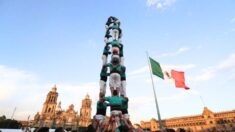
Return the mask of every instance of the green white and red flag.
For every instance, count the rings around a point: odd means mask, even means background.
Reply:
[[[177,88],[184,88],[184,89],[188,90],[190,89],[187,85],[186,87],[184,73],[183,71],[178,71],[171,69],[170,70],[166,70],[161,67],[160,63],[159,63],[150,57],[149,56],[152,71],[152,75],[153,74],[163,79],[164,80],[168,79],[172,79],[174,81],[176,89]]]

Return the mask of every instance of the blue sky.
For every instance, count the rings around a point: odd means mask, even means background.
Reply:
[[[200,114],[204,108],[199,96],[202,96],[207,106],[214,111],[218,111],[231,110],[235,108],[233,104],[235,90],[233,89],[235,77],[235,9],[235,1],[231,0],[224,1],[204,0],[115,0],[108,2],[103,0],[97,1],[91,0],[81,1],[73,0],[69,1],[61,0],[53,0],[49,1],[43,0],[25,0],[21,1],[13,0],[0,0],[0,103],[1,107],[0,111],[0,115],[6,114],[9,118],[15,106],[17,109],[15,119],[27,119],[28,115],[32,117],[37,111],[41,111],[46,95],[53,85],[57,84],[60,99],[64,110],[72,103],[75,105],[75,109],[79,110],[81,104],[81,100],[88,92],[93,100],[93,115],[95,112],[95,102],[98,98],[99,85],[98,84],[101,65],[101,57],[104,44],[103,39],[105,31],[105,22],[110,15],[116,16],[120,19],[123,32],[123,39],[125,60],[125,64],[127,68],[127,94],[130,99],[130,114],[133,121],[148,120],[152,118],[156,118],[156,112],[149,75],[149,72],[147,68],[146,51],[155,59],[162,64],[175,69],[185,71],[187,84],[191,89],[189,92],[182,89],[175,89],[173,85],[166,81],[155,78],[156,89],[159,100],[159,104],[161,112],[163,118],[167,118],[186,115]]]

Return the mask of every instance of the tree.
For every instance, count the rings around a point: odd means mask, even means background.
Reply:
[[[5,115],[4,115],[0,117],[0,128],[9,128],[16,129],[21,128],[22,124],[21,126],[21,123],[17,122],[19,121],[8,119],[7,120]]]
[[[6,120],[6,116],[4,115],[0,117],[0,121]]]

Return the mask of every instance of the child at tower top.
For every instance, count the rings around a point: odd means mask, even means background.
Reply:
[[[116,17],[112,16],[110,16],[107,21],[106,24],[105,28],[106,27],[107,30],[110,26],[110,25],[114,23],[119,25],[119,27],[121,23],[120,22]]]

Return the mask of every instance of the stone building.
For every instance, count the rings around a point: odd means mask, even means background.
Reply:
[[[188,132],[194,132],[215,131],[235,131],[235,110],[228,111],[222,112],[213,112],[206,107],[204,107],[203,113],[199,115],[190,116],[178,117],[173,118],[165,119],[162,120],[164,127],[164,128],[171,129],[178,131],[183,129]],[[151,131],[159,131],[159,122],[155,119],[151,119],[150,121],[144,122],[146,121],[141,121],[141,126],[143,129],[147,129]]]
[[[72,103],[66,110],[62,110],[61,106],[61,102],[57,103],[58,94],[56,85],[55,85],[49,93],[48,93],[42,109],[41,113],[37,112],[38,113],[34,116],[33,125],[35,127],[40,127],[44,126],[49,127],[61,127],[75,129],[79,127],[85,127],[87,126],[82,124],[84,124],[84,118],[87,122],[87,120],[91,120],[91,117],[82,115],[80,116],[79,116],[77,111],[74,110],[74,106]],[[87,104],[85,108],[82,106],[81,110],[85,111],[87,113],[91,113],[91,99],[89,99],[89,96],[87,95],[85,100],[90,100],[89,104],[88,106]]]
[[[82,99],[82,105],[80,111],[80,119],[79,126],[88,127],[91,123],[91,102],[92,104],[90,97],[89,99],[89,95],[87,95],[83,101]]]

